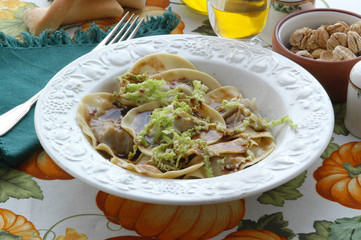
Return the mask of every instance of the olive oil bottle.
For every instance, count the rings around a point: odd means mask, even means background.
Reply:
[[[246,38],[250,38],[260,33],[265,26],[269,10],[270,0],[209,0],[208,5],[209,13],[210,21],[213,28],[217,35],[228,38],[242,39]]]
[[[182,0],[187,6],[196,11],[202,14],[207,14],[207,0]]]

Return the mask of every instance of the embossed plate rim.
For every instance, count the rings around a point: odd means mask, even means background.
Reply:
[[[310,166],[323,152],[331,138],[334,121],[332,104],[326,92],[314,77],[300,66],[284,57],[267,49],[238,41],[208,36],[190,35],[185,34],[139,38],[113,45],[85,55],[69,64],[55,75],[47,85],[37,104],[35,111],[35,128],[43,148],[58,165],[75,177],[103,191],[117,196],[140,201],[156,203],[185,205],[218,203],[248,197],[276,187],[295,177]],[[102,158],[91,146],[85,138],[76,122],[76,109],[81,97],[97,88],[102,84],[111,82],[114,77],[125,71],[139,58],[155,52],[166,52],[183,56],[195,64],[201,70],[211,68],[216,77],[221,76],[229,82],[234,80],[227,77],[230,69],[237,73],[247,75],[246,83],[254,85],[246,90],[251,92],[258,88],[267,96],[259,96],[262,101],[280,104],[280,107],[270,106],[273,111],[278,108],[276,116],[285,111],[299,126],[296,132],[288,126],[283,126],[278,130],[277,137],[279,144],[275,151],[263,161],[249,168],[236,173],[214,178],[194,180],[158,179],[139,175],[123,169]],[[278,93],[275,101],[269,92]],[[237,83],[239,87],[244,83]]]

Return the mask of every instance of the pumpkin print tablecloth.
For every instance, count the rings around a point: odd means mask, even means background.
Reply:
[[[98,190],[74,178],[55,164],[43,150],[38,151],[25,162],[15,169],[0,168],[0,240],[15,239],[34,240],[47,239],[66,240],[105,239],[109,240],[132,239],[264,239],[338,240],[361,239],[361,139],[352,136],[344,126],[345,103],[334,104],[335,126],[333,135],[326,150],[310,168],[292,180],[276,188],[253,197],[217,204],[190,206],[176,206],[139,202],[114,196]],[[180,17],[181,23],[171,32],[179,34],[186,33],[214,35],[206,16],[194,12],[179,0],[148,0],[143,14],[159,15],[170,9]],[[16,36],[28,31],[22,20],[22,13],[28,8],[36,6],[49,6],[51,2],[44,0],[31,1],[11,0],[1,0],[0,5],[0,30],[6,34]],[[327,0],[330,7],[347,9],[361,14],[361,10],[352,4],[350,0],[345,1]],[[107,20],[100,20],[95,23],[106,30],[115,21]],[[84,23],[82,28],[90,27],[90,23]],[[316,7],[322,7],[322,3],[316,2]]]

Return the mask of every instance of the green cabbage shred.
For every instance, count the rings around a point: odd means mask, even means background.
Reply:
[[[150,116],[150,120],[142,132],[137,135],[137,140],[133,150],[128,157],[132,158],[135,154],[139,145],[149,147],[154,146],[153,150],[152,161],[155,166],[163,172],[175,170],[179,170],[185,168],[191,159],[190,150],[195,149],[203,158],[206,173],[209,178],[213,176],[210,160],[210,151],[205,141],[200,139],[191,139],[202,130],[208,130],[210,126],[214,126],[218,132],[220,131],[227,135],[227,128],[221,124],[217,123],[210,123],[209,117],[203,119],[198,115],[194,113],[199,105],[205,101],[204,97],[209,88],[197,80],[192,81],[193,90],[190,96],[183,93],[182,88],[178,87],[171,89],[164,80],[160,80],[149,78],[147,74],[134,75],[136,74],[126,73],[118,78],[120,89],[117,95],[122,96],[135,103],[142,104],[153,101],[160,101],[163,107],[154,109]],[[290,124],[292,128],[298,128],[287,115],[278,120],[269,121],[266,119],[262,119],[252,112],[243,104],[238,101],[230,101],[224,100],[220,108],[224,109],[237,108],[245,118],[241,127],[228,134],[240,133],[242,134],[248,126],[252,126],[256,130],[270,129],[281,124],[286,123]],[[174,127],[174,123],[178,118],[187,119],[191,119],[193,126],[187,130],[182,132]],[[220,156],[217,163],[222,163],[225,159]],[[254,155],[250,153],[249,158],[254,158]],[[247,138],[247,134],[243,133],[244,137]]]

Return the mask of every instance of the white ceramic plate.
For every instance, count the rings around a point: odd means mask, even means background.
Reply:
[[[322,87],[312,75],[295,63],[267,49],[246,44],[244,42],[212,37],[193,35],[171,35],[136,39],[116,44],[88,54],[72,62],[53,77],[46,87],[37,104],[35,114],[35,125],[37,134],[44,149],[57,164],[72,175],[105,192],[122,197],[135,200],[155,203],[184,205],[223,202],[248,197],[274,188],[292,179],[305,170],[322,154],[330,139],[334,124],[333,108],[328,96]],[[80,99],[90,92],[113,91],[115,82],[114,77],[126,72],[137,59],[156,52],[176,54],[190,60],[198,69],[215,77],[224,85],[233,85],[240,89],[244,96],[249,98],[256,97],[259,110],[263,116],[272,120],[288,114],[298,127],[296,131],[287,125],[279,126],[273,130],[277,147],[273,153],[261,162],[239,172],[223,176],[197,180],[160,179],[143,176],[121,168],[111,163],[95,151],[84,136],[76,121],[76,113]]]

